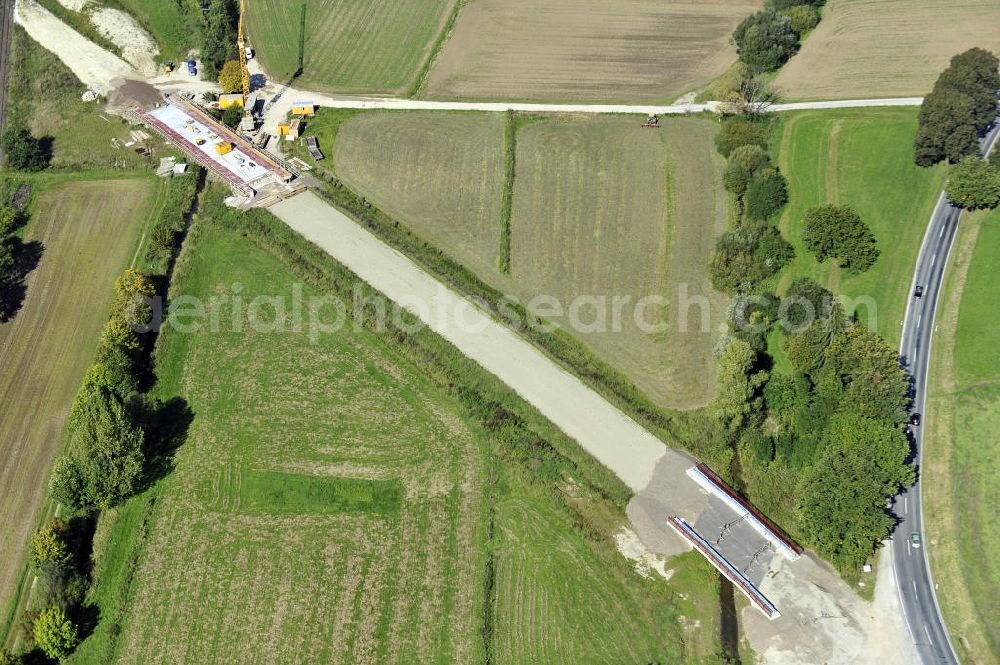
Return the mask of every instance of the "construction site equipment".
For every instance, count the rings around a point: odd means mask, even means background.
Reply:
[[[242,132],[254,132],[256,124],[253,115],[253,107],[249,104],[250,92],[250,76],[248,66],[248,58],[252,56],[252,50],[246,45],[245,28],[246,0],[241,0],[238,27],[238,47],[240,58],[244,115],[239,127]]]
[[[216,153],[219,155],[225,155],[231,152],[234,147],[232,143],[228,141],[222,141],[217,143],[215,147]]]
[[[285,123],[278,124],[278,136],[287,136],[290,131],[290,125]]]
[[[292,115],[307,116],[311,116],[315,115],[316,109],[316,104],[309,102],[293,102]]]
[[[655,114],[650,113],[647,118],[646,122],[641,126],[649,128],[659,128],[659,117]]]
[[[305,138],[306,142],[307,148],[312,158],[317,161],[320,161],[324,159],[324,155],[319,149],[317,139],[313,135]]]
[[[292,120],[289,126],[289,130],[287,136],[287,140],[297,140],[301,135],[304,128],[304,124],[302,120],[298,118]]]
[[[175,65],[173,61],[168,61],[164,63],[164,69],[165,73],[171,73],[175,70]]]
[[[197,76],[197,65],[196,61],[192,59],[187,61],[188,72],[190,76]]]
[[[233,93],[231,94],[221,94],[218,101],[220,109],[225,110],[234,106],[238,106],[243,109],[245,101],[243,95],[238,93]]]

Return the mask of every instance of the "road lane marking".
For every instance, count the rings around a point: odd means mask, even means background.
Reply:
[[[904,495],[904,512],[908,512],[908,500],[907,496]]]
[[[933,267],[935,264],[937,256],[937,253],[935,253],[932,257],[930,267]]]
[[[917,596],[917,589],[915,579],[913,580],[911,580],[913,586],[915,597]]]
[[[911,556],[912,556],[912,544],[908,541],[907,540],[907,545],[908,555]]]
[[[939,238],[943,237],[943,234],[945,230],[945,226],[943,224],[939,233]]]
[[[923,626],[925,633],[927,636],[929,642],[930,642],[931,646],[934,646],[934,643],[931,637],[928,629],[926,624],[923,625]]]
[[[917,320],[916,327],[917,328],[919,329],[922,319],[922,315],[923,314],[919,315]]]

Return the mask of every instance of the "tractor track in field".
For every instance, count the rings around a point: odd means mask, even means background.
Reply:
[[[7,85],[8,66],[10,55],[10,47],[11,29],[15,0],[0,0],[3,4],[0,8],[0,134],[6,129]]]

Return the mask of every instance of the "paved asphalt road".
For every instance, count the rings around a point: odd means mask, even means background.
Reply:
[[[922,547],[914,548],[910,540],[913,533],[923,533],[919,478],[917,484],[899,495],[894,502],[894,511],[901,521],[892,538],[893,563],[904,614],[915,643],[925,665],[945,663],[958,665],[959,661],[953,649],[938,606],[926,557],[927,538],[922,538]],[[915,393],[914,411],[922,414],[926,404],[926,391],[931,345],[940,290],[948,258],[958,226],[961,211],[950,203],[942,193],[927,230],[917,262],[899,351],[907,361],[914,380]],[[914,428],[918,469],[921,461],[923,425]],[[1000,136],[1000,119],[983,142],[985,148],[991,147]],[[918,299],[913,296],[916,285],[924,287],[923,296]]]

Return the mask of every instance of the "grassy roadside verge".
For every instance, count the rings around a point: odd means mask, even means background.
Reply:
[[[981,665],[1000,663],[1000,645],[990,628],[997,603],[997,588],[1000,582],[987,554],[1000,537],[1000,530],[983,515],[994,511],[1000,483],[995,473],[996,446],[993,433],[1000,422],[996,385],[1000,377],[995,348],[997,320],[991,287],[993,266],[1000,257],[999,213],[964,215],[953,250],[943,292],[931,362],[933,368],[928,392],[925,445],[923,456],[924,512],[925,529],[930,537],[928,552],[938,599],[955,649],[961,661]]]

